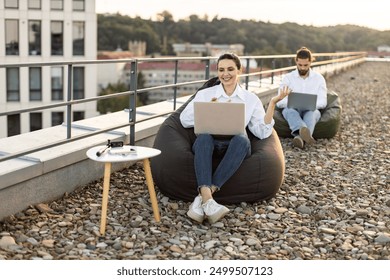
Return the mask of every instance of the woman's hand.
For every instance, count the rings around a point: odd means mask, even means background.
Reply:
[[[270,124],[272,121],[274,112],[276,105],[276,103],[280,101],[290,94],[291,92],[291,90],[286,86],[279,90],[279,94],[276,96],[272,97],[272,98],[269,103],[268,106],[265,117],[264,118],[264,123],[266,124]]]
[[[271,101],[275,104],[283,99],[291,93],[291,89],[290,89],[286,86],[283,87],[283,88],[279,90],[279,94],[271,99]]]

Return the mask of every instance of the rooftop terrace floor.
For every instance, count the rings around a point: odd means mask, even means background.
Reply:
[[[162,222],[154,222],[143,171],[139,164],[112,174],[106,233],[104,237],[99,237],[100,207],[103,181],[99,180],[82,187],[58,200],[45,204],[33,206],[0,222],[0,259],[186,259],[288,259],[335,259],[339,260],[358,259],[390,259],[390,133],[389,124],[390,102],[390,62],[367,62],[359,66],[329,78],[327,82],[328,88],[339,93],[343,106],[342,123],[338,134],[332,139],[319,139],[315,145],[301,150],[293,147],[290,139],[281,139],[286,161],[285,181],[274,199],[252,204],[244,203],[226,206],[232,211],[216,224],[196,224],[185,215],[190,203],[168,199],[157,190]]]

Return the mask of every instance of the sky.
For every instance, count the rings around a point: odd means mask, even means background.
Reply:
[[[132,17],[139,16],[144,19],[151,19],[155,20],[157,14],[165,10],[171,13],[175,21],[186,18],[190,15],[198,15],[201,19],[206,14],[210,20],[216,16],[219,18],[229,18],[237,20],[243,19],[275,23],[293,22],[302,25],[325,26],[332,26],[342,24],[350,24],[362,26],[380,30],[390,30],[390,4],[389,0],[95,0],[96,12],[100,14],[105,13],[118,13]]]

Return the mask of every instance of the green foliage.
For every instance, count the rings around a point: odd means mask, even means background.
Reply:
[[[122,96],[109,98],[97,101],[97,111],[101,114],[107,114],[105,113],[120,111],[129,108],[129,95],[125,95],[127,96]],[[117,84],[108,84],[106,88],[102,89],[98,96],[111,95],[109,94],[124,92],[129,91],[130,88],[128,84],[118,82]],[[137,94],[137,107],[145,105],[148,103],[148,92],[145,92]],[[137,89],[141,89],[144,88],[145,82],[145,78],[142,72],[139,72],[137,78]]]
[[[114,15],[98,15],[98,50],[116,50],[118,47],[124,50],[128,50],[128,41],[146,41],[147,45],[147,53],[160,52],[160,39],[158,33],[154,29],[151,21],[141,19],[140,17],[132,18],[118,14]]]
[[[128,41],[142,40],[147,42],[147,54],[158,53],[172,55],[172,43],[190,43],[203,44],[207,42],[215,44],[231,44],[240,43],[244,45],[246,54],[250,55],[257,54],[280,54],[293,53],[302,46],[307,46],[315,52],[358,51],[369,51],[376,50],[377,46],[390,43],[390,31],[381,31],[353,25],[342,25],[323,27],[316,27],[287,22],[282,24],[265,23],[261,21],[247,20],[236,21],[232,19],[215,17],[209,21],[207,15],[202,18],[196,15],[192,15],[187,18],[174,21],[172,15],[166,10],[157,15],[157,21],[148,20],[137,17],[133,18],[119,14],[111,15],[98,15],[98,50],[114,50],[119,47],[124,50],[128,50]]]
[[[97,111],[99,111],[101,115],[102,114],[124,110],[124,109],[129,107],[129,96],[127,95],[128,96],[123,96],[104,99],[103,100],[99,100],[97,104]],[[112,85],[113,84],[108,84],[108,86],[100,92],[99,96],[103,96],[108,95],[115,93],[128,91],[129,90],[127,86],[123,83],[119,83]]]
[[[149,97],[149,93],[147,92],[137,93],[137,106],[147,105],[149,100],[148,95]],[[145,86],[145,78],[143,73],[141,72],[139,72],[137,78],[137,88],[140,89],[144,88]]]

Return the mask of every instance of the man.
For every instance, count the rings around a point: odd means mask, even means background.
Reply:
[[[319,109],[325,108],[327,104],[327,90],[325,78],[320,73],[316,72],[311,69],[311,64],[314,60],[311,52],[307,47],[302,47],[297,51],[295,59],[297,69],[289,73],[284,77],[280,86],[279,91],[283,90],[283,88],[288,87],[291,91],[318,95],[317,96],[316,108],[314,111],[306,110],[299,110],[291,108],[287,108],[288,97],[277,103],[278,108],[283,108],[282,114],[286,121],[287,121],[293,136],[293,146],[303,149],[305,143],[310,145],[316,143],[312,135],[316,124],[319,120],[321,116]]]

